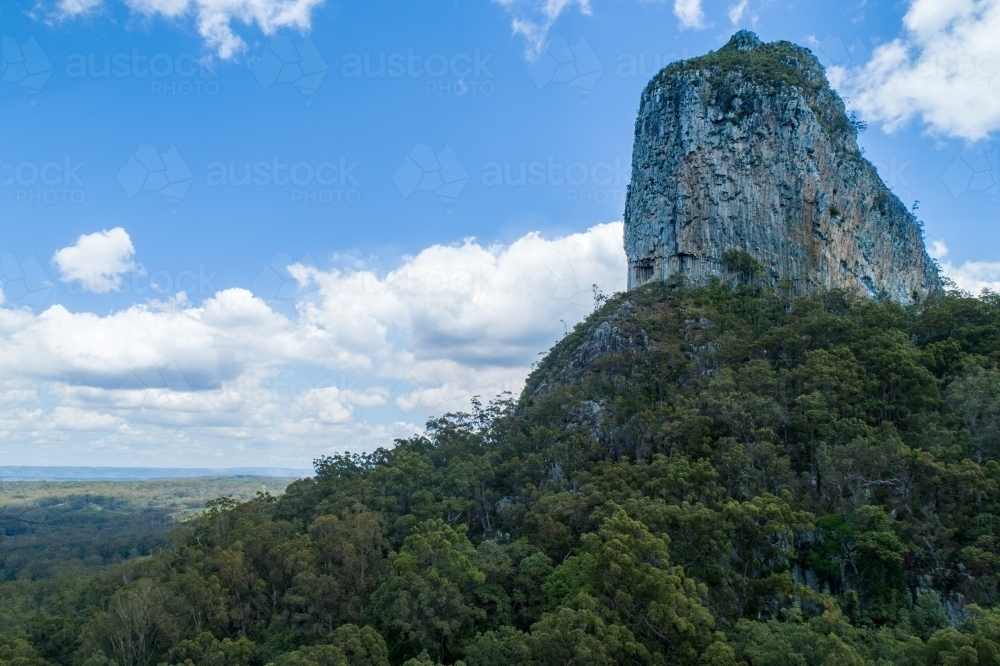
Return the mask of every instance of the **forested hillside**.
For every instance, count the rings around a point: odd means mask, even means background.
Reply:
[[[25,607],[0,638],[0,666],[146,666],[164,663],[194,666],[318,666],[458,663],[470,666],[642,664],[707,665],[1000,664],[1000,297],[939,293],[909,308],[832,293],[799,300],[754,285],[695,287],[654,283],[611,299],[562,340],[534,370],[522,395],[432,420],[426,434],[371,453],[320,458],[313,478],[296,481],[280,499],[265,495],[244,503],[221,500],[174,532],[168,549],[71,584]]]

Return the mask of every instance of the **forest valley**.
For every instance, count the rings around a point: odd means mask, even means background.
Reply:
[[[556,345],[534,369],[523,392],[429,421],[426,433],[369,454],[320,457],[313,477],[294,482],[280,499],[264,493],[249,501],[216,500],[201,514],[180,524],[154,553],[90,573],[3,584],[0,666],[365,666],[459,664],[470,666],[649,664],[704,665],[1000,664],[1000,295],[941,291],[909,307],[835,291],[799,299],[747,280],[742,285],[655,283],[608,299]]]

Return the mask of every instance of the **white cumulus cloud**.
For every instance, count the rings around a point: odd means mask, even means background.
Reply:
[[[955,265],[950,262],[941,263],[941,270],[945,277],[953,281],[958,288],[973,295],[979,295],[984,289],[995,292],[1000,292],[1000,262],[973,261]]]
[[[701,0],[675,0],[673,10],[680,23],[681,29],[699,29],[705,27],[705,16],[701,4]]]
[[[624,289],[626,272],[621,223],[612,223],[552,240],[533,232],[508,245],[487,246],[470,239],[455,245],[435,245],[401,261],[394,270],[381,274],[356,266],[350,270],[325,270],[293,263],[288,269],[303,289],[295,303],[270,303],[244,289],[224,289],[196,306],[184,294],[104,315],[71,311],[57,304],[37,314],[23,308],[0,308],[0,458],[61,462],[129,459],[130,464],[209,464],[217,451],[242,464],[306,465],[315,456],[337,450],[368,450],[416,432],[425,417],[467,408],[472,395],[488,399],[506,390],[518,393],[533,361],[593,308],[593,284],[607,294]],[[93,279],[93,263],[65,249],[57,253],[68,266],[80,266],[77,280]],[[118,234],[114,230],[82,237],[73,248],[105,243]],[[115,271],[104,269],[104,286],[112,285]]]
[[[950,262],[940,263],[941,271],[944,277],[952,281],[958,289],[978,296],[984,289],[995,292],[1000,292],[1000,262],[968,261],[956,266]],[[949,253],[949,249],[943,240],[937,240],[932,242],[928,252],[934,259],[941,260]]]
[[[298,420],[305,420],[322,424],[339,424],[349,422],[354,415],[354,405],[365,407],[372,407],[386,404],[387,392],[383,387],[364,392],[349,389],[343,390],[334,386],[306,390],[294,399],[293,406]]]
[[[592,13],[589,0],[493,0],[498,4],[505,8],[510,16],[513,33],[522,36],[525,41],[525,55],[531,61],[544,51],[549,31],[559,17],[568,7],[576,6],[584,15]]]
[[[860,68],[832,67],[829,72],[832,83],[849,99],[854,107],[870,120],[882,122],[887,131],[892,131],[917,118],[934,134],[974,141],[984,139],[1000,128],[1000,42],[996,39],[1000,31],[1000,0],[956,0],[952,2],[937,0],[912,0],[903,21],[905,32],[903,36],[876,48],[870,61]]]
[[[322,4],[325,0],[121,0],[133,11],[146,16],[173,19],[187,17],[193,20],[198,31],[208,47],[223,59],[229,59],[246,49],[246,44],[234,29],[234,24],[253,25],[269,36],[280,28],[291,28],[303,31],[310,29],[313,10]],[[105,0],[60,0],[58,4],[58,15],[68,18],[88,12],[102,5]]]
[[[129,235],[123,228],[118,227],[111,229],[80,236],[74,245],[59,249],[51,259],[61,273],[60,279],[64,282],[79,282],[82,289],[95,293],[101,294],[120,290],[123,275],[137,269],[136,265],[132,259],[135,251]]]

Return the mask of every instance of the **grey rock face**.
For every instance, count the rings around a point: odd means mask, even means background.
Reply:
[[[759,278],[776,286],[787,280],[796,293],[807,294],[821,288],[849,288],[874,297],[881,293],[906,304],[940,285],[936,268],[926,252],[918,222],[882,181],[857,147],[857,128],[846,115],[842,100],[829,86],[821,65],[808,50],[786,42],[763,44],[752,32],[740,31],[725,47],[708,55],[668,66],[651,81],[643,93],[636,126],[631,179],[625,209],[625,247],[629,263],[628,288],[679,273],[699,281],[714,275],[734,275],[733,256],[760,262]]]

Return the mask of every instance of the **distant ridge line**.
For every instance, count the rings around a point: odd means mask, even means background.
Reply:
[[[0,466],[0,481],[86,481],[145,480],[179,478],[244,476],[277,477],[295,477],[300,478],[312,476],[313,471],[304,469],[265,467],[208,468],[113,467],[53,466]]]

